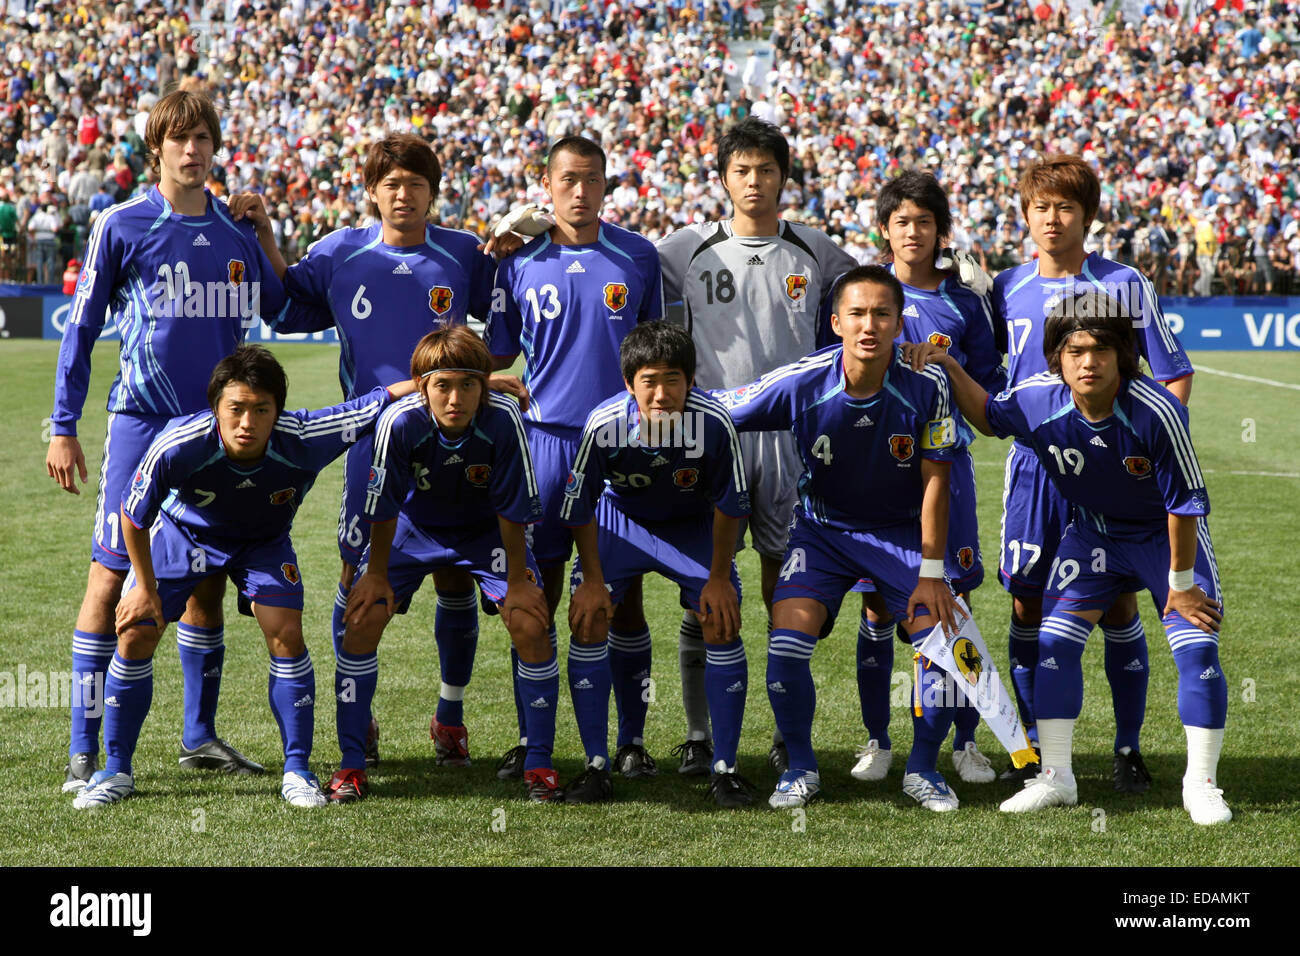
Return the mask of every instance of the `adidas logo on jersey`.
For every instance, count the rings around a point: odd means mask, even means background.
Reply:
[[[250,479],[246,479],[237,485],[236,490],[240,489],[251,488],[256,487],[255,483]]]
[[[1059,670],[1059,667],[1054,658],[1055,657],[1050,657],[1041,662],[1041,666],[1046,669]]]
[[[639,681],[649,678],[650,674],[649,669],[643,669],[632,675],[632,679]],[[607,591],[612,587],[607,583]]]
[[[919,312],[917,308],[914,304],[908,304],[903,310],[902,315],[906,317],[919,318]]]
[[[295,701],[293,706],[296,708],[301,708],[313,706],[314,702],[314,699],[312,695],[308,694]]]
[[[747,262],[747,265],[754,266],[761,266],[765,264],[761,257],[755,253]]]
[[[565,271],[568,274],[576,274],[585,273],[585,269],[580,262],[576,260],[568,266]]]
[[[768,690],[772,693],[784,694],[787,692],[780,681],[768,683]]]
[[[668,459],[661,455],[657,455],[650,463],[650,467],[662,466],[668,464]]]
[[[197,247],[205,247],[210,246],[210,243],[202,233],[199,233],[192,242],[192,246]]]
[[[453,453],[451,456],[444,460],[444,465],[463,463],[463,458],[457,454]]]
[[[1204,670],[1200,675],[1200,680],[1211,680],[1221,676],[1214,666],[1212,665]]]
[[[859,668],[877,668],[878,664],[877,659],[873,656],[859,661]]]
[[[218,665],[202,672],[202,677],[206,679],[221,677],[221,667]]]
[[[539,697],[530,703],[529,707],[536,709],[549,709],[549,704],[544,697]]]
[[[1102,448],[1109,448],[1106,444],[1101,438],[1100,436],[1095,436],[1090,440],[1090,444]]]
[[[588,690],[593,689],[593,686],[589,680],[585,677],[576,683],[571,685],[573,690]]]
[[[1127,671],[1136,672],[1140,672],[1146,669],[1139,659],[1135,658],[1123,668]]]
[[[867,413],[860,418],[858,419],[854,426],[855,428],[862,427],[872,426],[874,423]]]
[[[736,681],[726,689],[726,693],[743,693],[745,690],[745,685],[743,681]]]
[[[412,271],[405,262],[401,262],[392,270],[392,274],[397,275],[411,275]]]
[[[120,707],[119,702],[116,696],[110,696],[104,702],[106,706],[115,707]]]

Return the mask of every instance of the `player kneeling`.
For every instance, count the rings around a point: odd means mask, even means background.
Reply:
[[[732,557],[741,519],[750,512],[739,440],[724,406],[694,386],[696,354],[690,335],[683,328],[655,322],[636,326],[620,344],[620,364],[627,391],[600,404],[587,419],[561,507],[561,519],[572,528],[580,557],[573,570],[569,617],[574,637],[570,644],[568,678],[589,768],[565,790],[568,802],[597,802],[612,798],[607,741],[608,703],[611,687],[607,634],[614,607],[643,573],[658,572],[679,585],[682,603],[700,619],[706,645],[705,684],[715,748],[709,791],[719,806],[740,807],[752,804],[751,787],[735,770],[747,688],[747,664],[740,636],[739,580]]]
[[[1117,301],[1090,289],[1065,298],[1048,314],[1042,345],[1049,368],[991,399],[951,358],[921,345],[913,362],[934,361],[948,369],[960,410],[981,432],[1028,442],[1074,513],[1048,577],[1033,696],[1044,770],[1001,806],[1004,812],[1022,812],[1077,803],[1077,787],[1071,766],[1072,734],[1083,700],[1082,652],[1092,628],[1120,594],[1145,587],[1160,612],[1178,671],[1178,709],[1187,737],[1188,762],[1183,781],[1183,803],[1196,824],[1226,823],[1232,816],[1215,782],[1229,695],[1217,652],[1222,607],[1218,573],[1206,518],[1210,509],[1204,481],[1189,435],[1187,409],[1156,381],[1140,374],[1135,356],[1133,319]]]
[[[134,792],[132,757],[153,694],[152,657],[166,623],[179,617],[192,593],[228,576],[250,600],[271,654],[269,698],[285,747],[282,797],[294,806],[325,806],[326,799],[308,766],[313,737],[315,677],[302,634],[303,588],[289,531],[298,506],[320,472],[371,426],[390,399],[414,391],[409,382],[374,390],[354,400],[319,411],[283,411],[288,379],[272,354],[259,346],[243,346],[216,365],[207,389],[211,411],[173,420],[149,446],[121,500],[122,527],[132,566],[115,616],[119,642],[106,676],[104,729],[107,761],[73,803],[79,809],[96,808],[123,800]]]
[[[894,341],[902,330],[903,288],[884,267],[856,267],[842,277],[833,302],[832,327],[843,343],[772,371],[750,385],[721,393],[739,431],[791,428],[804,466],[794,524],[776,586],[767,673],[768,694],[791,761],[768,803],[774,808],[804,806],[821,792],[820,774],[810,738],[816,698],[809,661],[819,639],[829,633],[844,595],[862,578],[872,579],[887,608],[902,623],[915,646],[941,624],[952,634],[959,611],[944,578],[950,462],[965,444],[950,413],[948,377],[929,370],[917,374],[900,359]],[[938,752],[953,721],[953,688],[921,657],[915,696],[914,742],[903,783],[905,793],[933,811],[955,810],[959,802],[937,770]]]
[[[485,345],[467,327],[453,326],[429,333],[417,343],[411,359],[411,374],[419,391],[390,407],[376,425],[373,459],[363,515],[372,522],[370,543],[349,596],[336,672],[337,724],[341,761],[327,788],[328,798],[343,804],[366,796],[365,741],[378,674],[377,645],[396,608],[404,606],[429,574],[440,588],[440,574],[466,569],[477,579],[483,594],[497,605],[519,658],[518,685],[525,697],[528,744],[524,777],[530,799],[541,802],[563,798],[551,764],[559,677],[555,653],[547,635],[548,615],[535,561],[525,542],[525,527],[541,516],[536,479],[516,401],[487,390],[493,360]]]

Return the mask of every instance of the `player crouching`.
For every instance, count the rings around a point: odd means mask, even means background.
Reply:
[[[557,658],[547,635],[548,614],[533,556],[525,543],[525,527],[541,516],[537,484],[518,406],[512,398],[487,392],[492,359],[485,345],[467,327],[455,326],[429,333],[414,347],[410,371],[419,391],[390,407],[376,425],[373,458],[363,515],[372,523],[370,543],[349,596],[336,672],[337,728],[342,762],[327,787],[328,799],[345,804],[366,796],[365,741],[378,674],[377,645],[396,608],[404,607],[429,574],[440,588],[439,574],[463,568],[475,576],[484,595],[497,604],[519,659],[518,685],[525,698],[528,746],[523,776],[530,799],[541,802],[563,799],[552,763],[558,683]]]
[[[704,680],[715,747],[709,791],[720,807],[743,807],[752,804],[751,787],[735,771],[747,689],[747,664],[740,636],[739,580],[732,557],[741,519],[749,514],[749,500],[738,437],[723,405],[694,387],[696,352],[689,333],[680,327],[654,321],[636,326],[620,344],[620,364],[627,391],[601,404],[589,415],[568,480],[560,518],[572,528],[579,556],[572,573],[568,678],[589,768],[565,789],[567,802],[598,802],[612,798],[608,748],[608,703],[611,687],[607,634],[614,608],[643,573],[658,572],[679,585],[682,607],[688,607],[700,621],[707,650]],[[624,725],[623,698],[618,697],[621,729]]]
[[[1083,703],[1082,653],[1091,630],[1119,594],[1145,587],[1160,612],[1178,672],[1178,711],[1186,733],[1188,756],[1182,802],[1196,824],[1209,825],[1230,821],[1232,815],[1215,780],[1226,718],[1228,691],[1217,652],[1222,606],[1218,572],[1206,519],[1210,503],[1189,433],[1187,409],[1156,381],[1140,374],[1135,356],[1133,320],[1127,310],[1106,295],[1090,290],[1063,298],[1049,314],[1042,336],[1047,369],[992,399],[947,356],[922,345],[914,361],[936,361],[948,370],[961,411],[981,432],[1028,442],[1057,488],[1074,510],[1047,580],[1034,693],[1043,771],[999,808],[1006,813],[1077,804],[1077,786],[1071,766],[1073,729]]]
[[[950,462],[965,443],[951,415],[947,376],[928,370],[918,375],[902,361],[894,341],[901,332],[904,292],[898,280],[884,268],[866,265],[844,273],[833,300],[832,327],[843,343],[774,370],[750,385],[721,393],[739,431],[791,429],[804,466],[794,524],[776,587],[766,680],[771,704],[791,760],[768,804],[774,808],[801,807],[817,797],[822,785],[810,737],[816,702],[809,662],[819,639],[829,633],[844,595],[862,578],[872,579],[886,606],[918,646],[938,625],[953,634],[959,611],[944,577]],[[903,781],[904,793],[934,811],[956,810],[959,802],[937,770],[938,752],[953,721],[952,688],[918,656],[927,673],[914,692],[914,742]]]
[[[215,366],[208,388],[210,411],[173,420],[149,446],[121,500],[122,527],[132,566],[116,614],[118,642],[105,682],[105,764],[73,803],[79,809],[93,809],[123,800],[134,792],[132,756],[153,696],[153,655],[166,623],[179,617],[192,593],[228,576],[251,601],[270,653],[269,700],[284,742],[284,772],[281,794],[292,806],[317,807],[328,802],[308,767],[313,737],[315,676],[302,634],[303,587],[289,531],[299,504],[319,473],[372,425],[390,398],[414,391],[410,383],[376,389],[356,399],[318,411],[283,411],[288,379],[271,352],[256,346],[242,346]]]

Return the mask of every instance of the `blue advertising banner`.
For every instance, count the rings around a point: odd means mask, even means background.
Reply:
[[[1300,351],[1300,297],[1221,297],[1203,298],[1171,297],[1161,298],[1161,307],[1170,326],[1187,350]]]
[[[1164,315],[1187,350],[1270,351],[1300,351],[1300,296],[1274,297],[1241,297],[1220,296],[1207,298],[1167,297],[1160,300]],[[39,303],[43,319],[42,338],[61,339],[71,301],[71,297],[60,294],[40,294],[37,287],[13,287],[3,289],[26,294],[9,298],[0,294],[0,316],[9,314],[9,322],[0,323],[0,337],[28,337],[35,334],[35,323],[15,321]],[[335,329],[309,334],[276,334],[261,323],[247,336],[250,342],[282,342],[337,343]],[[101,334],[100,339],[115,340],[120,337],[110,321]]]

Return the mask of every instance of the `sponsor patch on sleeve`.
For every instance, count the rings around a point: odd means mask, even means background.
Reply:
[[[948,448],[954,445],[956,438],[956,428],[954,419],[950,416],[945,418],[929,421],[924,431],[922,446],[924,450],[936,450]]]

